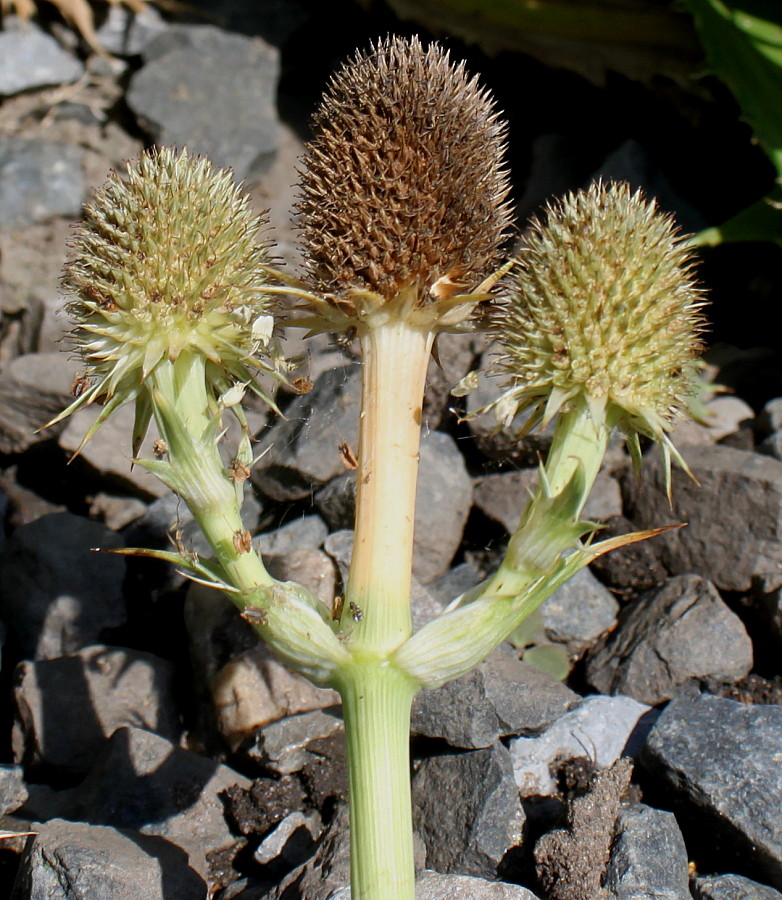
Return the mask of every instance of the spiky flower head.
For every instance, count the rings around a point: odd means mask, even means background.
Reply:
[[[669,216],[662,214],[655,203],[621,183],[597,183],[548,207],[546,221],[533,220],[517,269],[510,299],[497,318],[496,331],[500,341],[498,365],[510,388],[495,407],[505,424],[522,412],[530,413],[526,430],[547,421],[578,398],[586,401],[595,419],[624,429],[633,458],[639,459],[638,434],[643,434],[659,442],[669,468],[670,455],[682,462],[667,434],[673,420],[687,405],[693,393],[703,325],[701,292],[693,280],[693,255]]]
[[[503,162],[506,127],[498,118],[492,99],[466,71],[463,64],[452,65],[447,52],[435,43],[424,49],[418,38],[389,37],[364,54],[359,53],[333,77],[314,120],[315,138],[308,146],[301,177],[299,211],[303,247],[313,288],[330,296],[331,308],[317,310],[335,328],[353,326],[365,311],[396,302],[402,294],[415,309],[429,306],[430,320],[443,313],[456,296],[472,293],[496,268],[511,216],[506,200],[510,186]],[[441,300],[440,310],[430,309]]]
[[[264,219],[251,211],[248,200],[234,184],[230,172],[214,169],[210,161],[168,148],[149,151],[129,165],[125,180],[114,172],[85,207],[83,223],[76,229],[62,283],[69,298],[66,308],[75,324],[72,338],[86,368],[77,399],[57,420],[96,400],[103,404],[101,415],[85,441],[115,408],[139,397],[151,374],[163,360],[175,361],[185,351],[204,356],[210,391],[217,397],[239,382],[255,388],[254,373],[269,366],[256,355],[269,345],[273,321],[265,288],[270,281],[268,243],[263,237]],[[146,431],[150,411],[137,405],[137,432]]]

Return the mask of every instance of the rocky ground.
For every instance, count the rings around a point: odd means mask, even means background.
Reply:
[[[290,215],[306,120],[333,65],[374,36],[412,29],[381,10],[280,0],[252,13],[240,5],[205,9],[224,18],[171,23],[152,8],[136,19],[112,7],[97,34],[112,57],[88,55],[73,34],[55,21],[23,25],[7,17],[0,32],[0,496],[3,519],[0,612],[5,636],[0,683],[0,829],[36,835],[6,838],[0,851],[1,896],[165,900],[344,897],[348,877],[344,762],[338,697],[290,674],[270,657],[227,603],[162,565],[90,553],[90,547],[166,546],[172,530],[197,547],[200,539],[177,499],[128,461],[131,416],[115,415],[71,466],[65,465],[92,419],[89,411],[41,434],[35,430],[67,404],[78,365],[60,350],[65,323],[57,287],[68,231],[91,187],[150,142],[183,144],[233,168],[272,218],[281,258],[297,265]],[[779,250],[765,245],[718,248],[705,257],[701,272],[713,298],[708,375],[734,392],[709,395],[706,424],[682,424],[677,441],[699,484],[675,472],[673,510],[665,499],[659,460],[651,453],[639,484],[619,444],[612,449],[586,513],[614,533],[687,521],[687,527],[604,558],[554,595],[519,635],[464,679],[418,697],[413,716],[414,789],[420,897],[567,900],[771,900],[782,897],[782,394],[777,337],[769,334],[767,311],[780,301]],[[724,90],[714,82],[633,81],[609,72],[601,84],[511,53],[489,58],[452,40],[453,54],[481,72],[511,116],[511,160],[521,217],[552,192],[578,187],[594,175],[629,179],[653,193],[690,231],[719,221],[765,192],[773,176]],[[356,445],[360,367],[353,347],[318,339],[305,353],[310,393],[281,395],[285,421],[250,410],[264,456],[246,496],[245,520],[276,576],[301,580],[331,604],[350,558],[355,480],[337,449]],[[547,435],[516,444],[482,417],[460,424],[449,388],[489,356],[482,338],[446,335],[430,373],[421,456],[414,606],[420,624],[491,569],[519,515]],[[468,408],[481,406],[497,389],[484,377]],[[702,161],[715,152],[727,177],[717,184]]]

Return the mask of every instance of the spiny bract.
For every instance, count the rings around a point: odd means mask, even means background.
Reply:
[[[498,118],[491,98],[465,70],[463,64],[451,64],[447,52],[434,43],[425,50],[418,39],[391,37],[352,59],[333,78],[314,121],[315,139],[309,144],[301,178],[299,209],[303,246],[314,288],[341,297],[343,311],[351,292],[371,291],[381,301],[393,301],[403,289],[414,287],[416,305],[457,295],[473,289],[497,267],[499,250],[506,237],[511,215],[506,201],[509,187],[503,160],[506,127]]]
[[[623,184],[594,183],[589,189],[571,195],[547,209],[546,221],[534,220],[516,270],[510,298],[499,314],[495,328],[501,344],[498,365],[510,389],[496,406],[500,417],[508,424],[519,412],[530,412],[529,428],[548,420],[578,396],[585,398],[597,420],[620,426],[635,443],[639,432],[660,442],[667,460],[671,452],[680,461],[666,434],[674,417],[684,409],[692,396],[703,324],[701,292],[692,278],[692,255],[670,217],[660,213],[656,204]]]
[[[95,400],[103,402],[102,422],[113,409],[135,398],[154,369],[163,360],[175,361],[183,351],[202,354],[207,360],[207,376],[214,393],[223,392],[237,382],[254,384],[253,371],[267,366],[254,355],[268,345],[273,322],[265,289],[269,282],[268,243],[261,238],[265,220],[251,212],[248,201],[234,185],[230,172],[215,170],[209,161],[164,147],[144,154],[129,166],[126,180],[113,173],[85,208],[85,216],[70,245],[71,257],[66,266],[62,285],[70,298],[66,308],[76,326],[72,338],[85,364],[87,387],[58,419]]]

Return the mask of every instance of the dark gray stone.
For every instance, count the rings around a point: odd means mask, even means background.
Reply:
[[[692,887],[692,896],[697,900],[782,900],[782,893],[739,875],[731,874],[699,877],[693,880]]]
[[[654,705],[675,695],[677,688],[691,679],[711,677],[727,682],[738,681],[750,672],[753,662],[752,644],[742,622],[726,605],[710,582],[695,575],[683,575],[672,579],[662,588],[644,595],[622,612],[618,626],[605,643],[589,656],[586,668],[587,679],[592,686],[603,693],[628,695],[642,702]]]
[[[361,373],[359,367],[339,367],[325,372],[318,378],[312,391],[295,399],[285,411],[286,419],[279,421],[264,433],[255,453],[261,460],[253,469],[252,481],[261,491],[274,499],[282,501],[303,499],[330,480],[345,472],[345,466],[339,451],[340,444],[347,443],[356,453],[358,445],[358,423],[361,385]]]
[[[777,759],[782,747],[782,707],[761,705],[748,706],[728,699],[702,695],[677,698],[668,705],[649,734],[641,760],[656,778],[669,786],[694,814],[698,814],[715,833],[726,839],[741,857],[743,866],[777,888],[782,888],[782,767],[770,762]]]
[[[464,562],[456,566],[427,585],[427,589],[433,598],[444,607],[480,583],[483,579],[481,572],[469,562]]]
[[[434,353],[428,366],[422,412],[422,422],[425,428],[435,430],[440,426],[447,413],[449,406],[454,406],[454,399],[451,395],[451,390],[475,365],[477,355],[484,340],[482,335],[470,332],[459,334],[443,332],[437,336]]]
[[[269,892],[266,900],[288,900],[293,897],[299,900],[350,900],[350,862],[349,818],[347,805],[342,804],[337,809],[313,857],[286,876],[275,889]]]
[[[472,485],[463,458],[453,438],[444,433],[431,431],[422,433],[420,448],[420,465],[417,484],[413,565],[413,573],[419,581],[425,584],[445,572],[460,544],[471,503]],[[318,509],[333,529],[352,528],[354,524],[356,480],[354,473],[348,473],[331,481],[317,496]]]
[[[493,412],[477,414],[481,409],[498,398],[505,390],[499,378],[489,376],[484,372],[479,372],[477,388],[467,395],[468,426],[479,450],[490,459],[515,466],[528,467],[537,466],[540,458],[545,458],[550,448],[553,435],[553,422],[543,431],[537,430],[519,441],[516,436],[525,422],[525,416],[517,416],[509,428],[498,429],[498,423]]]
[[[687,848],[675,817],[672,813],[651,808],[642,804],[636,804],[620,811],[604,882],[616,900],[690,900]]]
[[[472,486],[463,457],[452,437],[444,433],[431,431],[422,435],[420,450],[420,466],[416,498],[415,535],[413,570],[416,577],[425,584],[447,571],[453,557],[460,545],[472,498]]]
[[[416,883],[416,900],[537,900],[536,896],[522,886],[483,879],[465,875],[445,874],[425,869],[418,877]]]
[[[87,443],[82,447],[84,437],[101,411],[96,404],[88,408],[78,410],[66,421],[66,426],[58,438],[59,445],[70,457],[78,452],[82,463],[88,467],[93,479],[116,488],[137,494],[149,501],[170,494],[170,489],[159,479],[141,466],[133,465],[131,455],[131,439],[135,417],[134,404],[128,404],[115,411],[98,429]],[[143,458],[153,458],[152,444],[157,434],[154,425],[148,432],[139,450],[139,456]]]
[[[73,656],[37,661],[21,661],[15,673],[14,697],[16,712],[12,741],[15,758],[27,766],[41,765],[56,768],[69,775],[84,775],[90,770],[100,749],[117,728],[128,725],[138,726],[157,733],[172,741],[177,741],[181,733],[174,696],[174,667],[171,662],[141,651],[97,645],[85,648]]]
[[[322,546],[328,534],[328,529],[324,521],[317,515],[301,516],[272,531],[258,535],[253,542],[259,552],[263,555],[282,555],[294,550],[306,548],[316,549]]]
[[[13,812],[17,809],[27,800],[28,792],[24,780],[24,771],[21,766],[9,765],[0,765],[0,816]]]
[[[187,852],[190,866],[203,877],[208,878],[208,857],[213,854],[234,849],[237,841],[226,822],[222,793],[235,784],[247,790],[251,784],[250,780],[226,766],[175,745],[163,738],[138,728],[119,728],[113,735],[98,757],[92,770],[77,788],[62,793],[60,797],[45,797],[42,809],[36,808],[36,799],[32,794],[27,806],[33,816],[50,818],[52,814],[68,819],[133,830],[165,838]]]
[[[67,512],[46,515],[15,530],[8,540],[0,574],[0,610],[7,625],[13,632],[23,657],[30,659],[50,659],[70,654],[88,645],[99,643],[104,636],[125,624],[127,617],[122,589],[125,570],[125,560],[115,554],[93,552],[94,548],[113,549],[123,545],[119,536],[102,525]]]
[[[565,644],[571,657],[578,657],[596,642],[601,635],[615,627],[619,606],[613,595],[598,581],[587,567],[580,571],[548,598],[539,608],[546,635],[553,642]]]
[[[454,747],[469,748],[489,747],[502,737],[539,731],[575,705],[581,698],[562,683],[534,666],[496,650],[488,659],[471,672],[435,690],[420,691],[413,703],[412,730],[416,734],[428,737],[442,738]]]
[[[203,878],[190,867],[185,852],[167,840],[127,830],[55,819],[36,827],[37,834],[28,841],[10,900],[70,900],[77,897],[93,900],[115,900],[132,897],[138,900],[206,900],[207,886]]]
[[[748,591],[754,578],[767,578],[770,589],[782,586],[782,462],[765,456],[720,445],[710,446],[700,445],[679,448],[697,480],[697,484],[676,466],[672,473],[673,511],[665,494],[663,468],[659,454],[655,452],[644,462],[642,482],[630,475],[622,482],[627,514],[640,529],[687,523],[686,527],[670,531],[654,539],[665,568],[673,574],[696,573],[708,578],[721,590]]]
[[[77,216],[80,212],[85,190],[82,168],[82,151],[77,147],[69,144],[32,140],[0,135],[0,226],[19,228],[59,216]]]
[[[258,38],[253,39],[228,33],[209,25],[194,26],[179,25],[170,27],[144,47],[145,65],[133,78],[126,96],[129,106],[157,143],[187,146],[191,153],[207,155],[216,166],[232,168],[238,180],[256,179],[271,165],[277,149],[276,87],[279,67],[277,50]]]
[[[306,748],[311,741],[326,738],[338,732],[345,731],[341,717],[327,711],[315,710],[300,715],[290,716],[268,725],[260,729],[252,746],[247,749],[246,754],[268,769],[280,775],[301,771],[304,766],[316,757]]]
[[[414,826],[426,845],[428,866],[440,872],[496,878],[503,858],[522,843],[525,817],[513,777],[512,767],[508,751],[498,743],[491,747],[471,752],[431,757],[423,761],[413,779],[413,808]]]
[[[475,504],[486,516],[502,525],[510,535],[518,528],[520,518],[526,507],[531,495],[538,483],[539,473],[537,468],[528,468],[484,476],[479,479],[475,488]],[[621,492],[617,481],[605,473],[600,473],[597,478],[583,511],[583,517],[590,520],[601,520],[622,514]]]
[[[651,723],[648,719],[649,707],[628,697],[608,697],[594,695],[584,699],[579,705],[560,716],[539,735],[515,738],[508,743],[516,782],[522,797],[552,796],[558,792],[553,775],[567,761],[586,758],[596,770],[609,768],[621,757],[635,758],[640,751]]]
[[[764,406],[757,418],[756,425],[758,432],[766,437],[782,429],[782,397],[777,397],[768,401]]]
[[[46,353],[28,353],[17,357],[7,366],[0,381],[0,453],[11,454],[22,453],[34,444],[54,438],[65,428],[65,423],[59,423],[51,429],[38,431],[65,408],[73,399],[70,395],[71,386],[81,366],[61,352]]]
[[[39,28],[33,21],[23,22],[11,16],[3,16],[3,27],[0,31],[0,97],[13,95],[31,89],[74,82],[84,73],[84,67],[76,58],[62,48],[58,42]]]
[[[113,55],[122,56],[132,56],[141,54],[150,42],[169,26],[154,6],[145,5],[138,13],[123,5],[109,5],[105,18],[96,31],[97,37],[104,49]]]
[[[262,840],[253,855],[254,860],[262,866],[279,860],[289,867],[301,865],[312,855],[312,850],[322,830],[322,822],[320,814],[314,809],[307,812],[295,811],[286,816]]]

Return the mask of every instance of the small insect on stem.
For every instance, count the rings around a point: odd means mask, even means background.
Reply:
[[[241,483],[247,480],[250,476],[250,469],[239,458],[234,458],[229,465],[227,469],[229,478],[233,481]]]
[[[354,601],[350,601],[349,605],[349,609],[352,617],[356,623],[362,621],[364,615],[362,610]]]
[[[247,529],[235,531],[233,535],[233,546],[236,551],[241,554],[250,552],[252,548],[252,536]]]
[[[358,468],[358,460],[353,450],[346,440],[339,444],[338,449],[341,460],[346,469],[350,470],[354,470]]]
[[[156,459],[160,460],[163,459],[168,451],[168,445],[163,439],[157,439],[153,442],[152,449],[153,453]]]
[[[247,607],[240,613],[241,617],[251,625],[255,625],[266,626],[268,623],[268,614],[263,610],[256,607]]]

